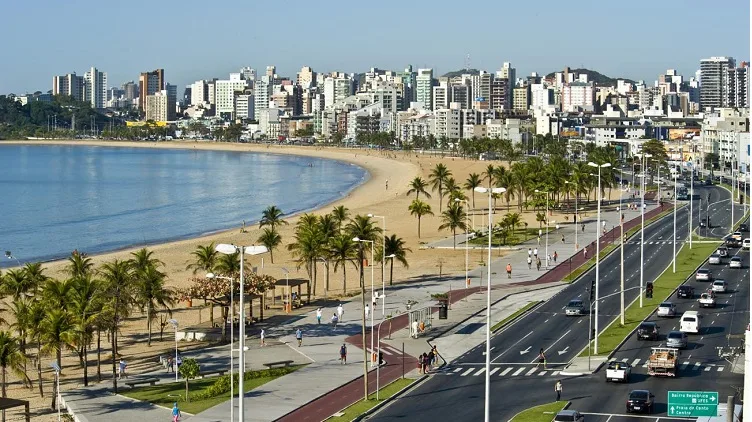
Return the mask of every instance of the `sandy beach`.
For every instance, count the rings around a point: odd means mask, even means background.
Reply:
[[[414,152],[391,151],[383,152],[351,149],[202,142],[161,142],[157,143],[100,141],[25,141],[17,143],[136,147],[145,148],[172,148],[286,154],[293,154],[346,161],[365,168],[369,173],[369,179],[345,197],[312,212],[317,215],[328,213],[334,206],[345,205],[352,215],[371,213],[385,217],[389,235],[394,234],[403,239],[412,252],[407,255],[409,269],[394,263],[394,283],[417,281],[435,274],[459,274],[465,271],[465,249],[420,249],[425,244],[451,236],[451,232],[438,230],[440,223],[438,194],[432,191],[432,198],[427,200],[436,215],[423,217],[421,224],[421,238],[417,238],[417,218],[409,214],[408,207],[415,195],[407,196],[408,184],[417,175],[427,180],[431,170],[439,161],[446,165],[459,185],[463,184],[470,173],[482,174],[488,164],[500,165],[502,163],[418,154]],[[191,260],[191,253],[199,245],[206,245],[212,242],[248,245],[256,244],[261,231],[247,220],[246,233],[241,233],[241,221],[235,228],[203,237],[149,246],[157,258],[164,262],[169,287],[184,288],[190,285],[193,274],[185,268]],[[120,352],[128,359],[133,360],[150,358],[171,347],[172,336],[166,336],[164,342],[153,341],[150,348],[144,342],[133,341],[134,335],[145,333],[147,320],[136,309],[122,331]],[[260,257],[249,258],[248,264],[276,278],[284,278],[283,266],[291,270],[290,278],[307,278],[305,269],[297,267],[286,247],[292,239],[294,227],[299,215],[287,219],[289,225],[281,226],[282,245],[275,251],[273,264],[265,256],[262,269]],[[173,315],[184,327],[208,320],[207,307],[195,301],[190,309],[185,302],[176,304]],[[73,388],[81,384],[81,374],[75,354],[64,350],[65,375],[62,380],[64,389]],[[49,398],[40,399],[37,394],[14,383],[10,388],[8,396],[32,400],[33,411],[41,412],[49,408]],[[96,265],[115,259],[128,259],[136,247],[124,250],[92,256]],[[342,293],[342,274],[331,272],[329,296]],[[62,269],[66,261],[46,263],[47,275],[63,278]],[[351,266],[348,270],[348,291],[358,290],[355,270]],[[531,209],[521,217],[531,228],[539,226]],[[324,265],[319,270],[319,281],[316,295],[323,296]],[[498,201],[497,220],[507,212],[504,201]],[[473,267],[481,260],[479,251],[470,257],[470,263]],[[45,392],[50,393],[52,374],[46,373]],[[486,223],[479,209],[474,223],[479,226]],[[109,343],[102,339],[103,355],[109,354]],[[486,202],[477,194],[476,204],[481,210]],[[90,353],[90,365],[96,365],[96,353]],[[562,216],[555,213],[551,218],[555,221],[565,221]],[[375,278],[381,283],[380,266],[377,266]],[[49,414],[34,420],[53,420]],[[155,323],[153,329],[158,340],[159,330]],[[381,219],[375,219],[376,223],[381,227]],[[511,212],[516,212],[513,200]],[[388,266],[385,277],[388,281],[389,271]],[[35,370],[30,376],[36,379]],[[465,191],[470,199],[472,193]]]

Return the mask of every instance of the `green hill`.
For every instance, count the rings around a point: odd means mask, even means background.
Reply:
[[[616,86],[617,82],[617,79],[622,79],[629,83],[636,83],[632,80],[627,78],[612,78],[602,74],[596,71],[582,68],[576,69],[570,69],[570,72],[575,73],[588,75],[588,81],[593,82],[599,86]],[[545,78],[553,78],[556,72],[548,73]],[[557,72],[561,72],[564,70],[561,70]]]
[[[477,75],[481,72],[477,69],[460,69],[462,70],[457,70],[449,72],[444,74],[443,77],[451,78],[463,75],[464,74]]]

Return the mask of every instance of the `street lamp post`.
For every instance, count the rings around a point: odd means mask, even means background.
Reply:
[[[673,273],[676,273],[676,249],[677,239],[676,235],[677,223],[677,178],[678,172],[674,171],[674,212],[673,243],[673,264],[672,262],[673,269]],[[690,197],[690,202],[692,200]]]
[[[382,226],[383,230],[382,237],[382,258],[381,262],[382,266],[381,274],[382,290],[381,294],[382,298],[382,319],[385,315],[385,259],[385,242],[387,229],[386,226],[386,220],[385,216],[380,216],[372,214],[368,214],[368,217],[377,218],[382,219]],[[373,297],[373,291],[372,294]]]
[[[644,275],[644,237],[645,215],[645,199],[646,179],[647,171],[646,173],[647,159],[653,155],[645,153],[639,154],[643,160],[642,165],[641,197],[641,228],[640,251],[640,284],[639,305],[641,309],[643,306],[643,297]]]
[[[625,307],[624,284],[625,279],[624,276],[624,251],[625,241],[623,224],[624,220],[623,216],[624,216],[622,204],[623,172],[623,165],[620,171],[620,182],[619,205],[617,209],[619,213],[620,237],[620,261],[621,259],[620,268],[620,322],[622,326],[625,324]]]
[[[468,283],[469,265],[469,230],[467,226],[467,221],[466,226],[465,232],[466,236],[465,241],[465,286],[467,287]],[[463,202],[469,207],[467,200],[463,200],[456,197],[455,202]],[[469,220],[468,214],[466,214],[466,220]]]
[[[490,421],[490,341],[490,330],[491,326],[490,322],[491,302],[491,269],[492,213],[492,195],[506,192],[506,188],[501,187],[495,188],[475,187],[474,191],[481,193],[488,193],[488,206],[489,210],[488,227],[488,255],[487,272],[488,276],[487,285],[487,299],[486,322],[486,337],[485,390],[484,421],[486,422]]]
[[[234,294],[234,280],[230,277],[221,276],[211,273],[207,273],[206,278],[212,279],[216,278],[217,279],[225,280],[230,282],[230,306],[229,310],[231,325],[230,353],[230,379],[233,380],[234,370]],[[230,410],[231,416],[230,420],[234,422],[234,382],[231,382]]]
[[[240,369],[238,395],[238,417],[241,422],[244,421],[244,392],[245,346],[245,319],[244,298],[245,294],[244,289],[244,254],[255,255],[266,253],[269,250],[264,246],[238,246],[231,244],[219,244],[214,248],[217,252],[228,255],[239,253],[240,265],[240,289],[239,306],[240,310],[239,321],[239,354],[238,365]]]
[[[688,235],[689,239],[689,248],[692,249],[692,240],[693,210],[693,206],[694,196],[693,191],[694,171],[695,173],[694,167],[694,163],[690,162],[689,164],[691,168],[690,179],[690,202],[689,225],[689,231]]]
[[[595,310],[594,323],[595,329],[594,352],[597,356],[598,352],[598,341],[599,323],[598,319],[599,311],[599,268],[600,232],[596,237],[596,252],[595,256],[596,260],[595,301]],[[598,200],[597,209],[597,224],[598,230],[600,230],[601,224],[601,204],[602,200],[601,187],[601,169],[610,167],[612,163],[597,164],[593,162],[588,162],[588,166],[598,168],[598,185],[597,196]]]
[[[362,313],[361,311],[362,325],[362,344],[364,352],[364,360],[363,364],[364,376],[364,401],[367,401],[368,397],[368,350],[366,347],[366,319],[364,310],[365,308],[365,284],[362,280],[361,285]],[[359,255],[362,259],[362,243],[367,241],[354,236],[353,241],[358,243],[360,252]],[[362,271],[363,262],[361,258],[360,267]]]
[[[548,211],[549,192],[536,189],[535,188],[535,192],[545,194],[546,199],[546,203],[545,218],[547,228],[546,232],[545,241],[546,267],[547,270],[549,265],[548,243],[549,221],[549,209]],[[576,227],[575,230],[576,233]]]
[[[579,250],[578,249],[578,236],[577,223],[578,207],[579,185],[576,183],[565,181],[565,184],[573,184],[575,187],[575,206],[574,219],[573,217],[575,229],[574,231],[575,235],[575,251]]]
[[[173,326],[173,327],[175,331],[175,361],[174,365],[175,379],[176,383],[178,380],[178,367],[177,363],[178,357],[178,346],[177,333],[179,325],[177,320],[175,319],[171,319],[167,321]]]

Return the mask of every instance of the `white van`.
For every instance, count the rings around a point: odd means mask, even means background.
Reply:
[[[697,311],[686,311],[682,316],[680,322],[680,331],[685,333],[689,333],[698,334],[700,330],[700,316]]]

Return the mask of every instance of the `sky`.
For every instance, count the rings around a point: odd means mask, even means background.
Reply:
[[[364,72],[373,67],[402,71],[410,63],[416,68],[431,67],[436,75],[464,68],[468,54],[471,67],[494,72],[505,62],[511,62],[519,77],[535,72],[543,74],[565,68],[586,67],[612,77],[623,77],[651,82],[667,69],[675,69],[686,78],[693,77],[701,59],[713,56],[732,56],[739,62],[750,58],[750,4],[748,0],[683,0],[676,2],[645,0],[512,1],[382,0],[369,2],[225,0],[217,3],[195,0],[129,0],[115,2],[96,0],[46,0],[24,1],[2,0],[4,41],[0,63],[0,94],[51,90],[52,76],[75,72],[81,76],[92,66],[108,73],[109,87],[137,79],[140,72],[164,67],[167,81],[181,88],[197,79],[223,78],[247,65],[262,73],[268,65],[276,65],[278,75],[293,77],[302,66],[310,66],[316,71]]]

